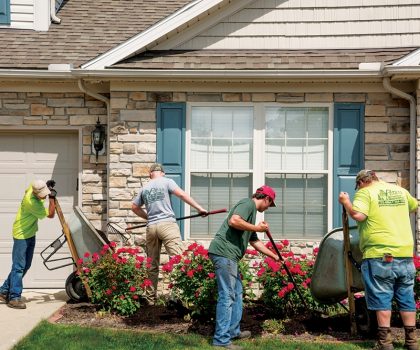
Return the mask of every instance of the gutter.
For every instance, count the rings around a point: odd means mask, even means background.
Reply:
[[[89,91],[86,87],[84,83],[83,79],[79,79],[78,82],[78,86],[79,88],[83,93],[103,102],[106,104],[107,112],[107,136],[109,139],[110,124],[110,118],[111,112],[110,103],[110,99],[104,96],[93,91]],[[109,143],[110,144],[108,139],[106,143],[107,151],[106,149],[108,159],[107,162],[107,196],[106,201],[107,205],[106,216],[106,222],[109,222],[109,159],[110,151],[109,153],[110,147]]]

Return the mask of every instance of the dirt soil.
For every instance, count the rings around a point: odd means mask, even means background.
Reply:
[[[187,320],[182,313],[174,308],[170,309],[164,306],[154,305],[155,306],[145,305],[134,315],[129,317],[123,317],[99,311],[92,305],[88,303],[81,303],[75,304],[70,302],[65,305],[52,317],[50,321],[63,324],[76,324],[86,326],[133,330],[183,334],[191,332],[210,337],[214,330],[214,322],[201,320]],[[314,315],[310,312],[282,322],[282,329],[277,328],[263,329],[262,324],[273,318],[259,304],[245,308],[241,325],[241,330],[250,330],[254,336],[280,336],[283,340],[320,341],[358,341],[373,340],[372,336],[360,335],[351,337],[349,333],[350,327],[349,317],[347,313],[331,317],[323,317],[319,315]],[[395,340],[404,341],[403,329],[397,324],[391,329]]]

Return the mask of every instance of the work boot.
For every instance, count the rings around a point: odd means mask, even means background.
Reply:
[[[26,304],[20,299],[12,299],[14,300],[10,300],[7,304],[10,308],[21,309],[26,309]]]
[[[232,338],[233,339],[235,340],[244,339],[250,338],[252,334],[251,333],[250,331],[246,330],[245,331],[241,331],[238,335]]]
[[[8,302],[8,298],[7,294],[1,293],[0,294],[0,301],[3,302],[7,303]]]
[[[394,349],[392,341],[392,336],[390,327],[378,327],[378,342],[375,348],[375,349],[380,350],[392,350]]]
[[[405,331],[405,341],[404,348],[408,349],[409,350],[418,350],[418,344],[416,334],[416,327],[414,326],[406,326],[404,327]]]

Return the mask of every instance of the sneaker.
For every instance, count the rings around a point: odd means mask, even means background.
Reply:
[[[8,299],[7,294],[0,293],[0,301],[7,303],[8,301]]]
[[[213,344],[214,347],[218,347],[226,349],[235,350],[243,350],[243,347],[238,345],[237,345],[230,343],[232,344],[224,345],[217,345]]]
[[[237,340],[241,339],[245,339],[250,338],[252,334],[251,333],[250,331],[246,330],[245,331],[241,331],[240,334],[233,338],[233,339]]]
[[[13,299],[15,300],[10,300],[7,304],[10,308],[21,309],[26,309],[26,304],[20,299]]]

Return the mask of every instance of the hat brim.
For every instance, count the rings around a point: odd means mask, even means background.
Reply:
[[[276,205],[274,201],[272,199],[272,202],[270,206],[271,207],[276,207]]]
[[[45,187],[38,192],[36,192],[34,191],[35,194],[40,197],[45,197],[51,193],[49,189],[47,188],[49,187]]]

